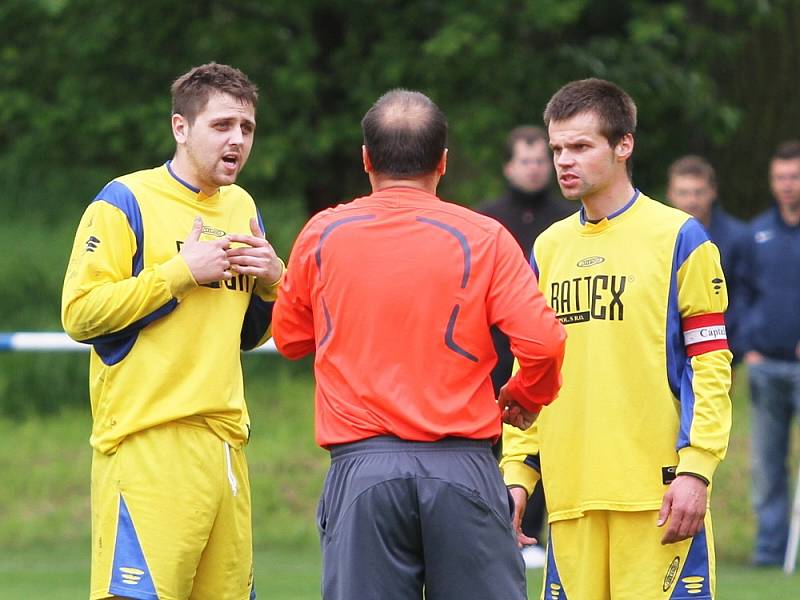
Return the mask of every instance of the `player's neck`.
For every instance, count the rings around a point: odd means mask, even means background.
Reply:
[[[220,187],[216,186],[203,184],[191,166],[184,154],[180,152],[176,152],[170,163],[170,167],[174,175],[184,182],[201,191],[206,197],[210,197],[217,193]]]
[[[782,219],[787,225],[792,226],[800,225],[800,203],[787,205],[778,205],[780,215]]]
[[[587,220],[597,222],[613,214],[621,209],[629,202],[633,196],[635,191],[629,179],[627,178],[600,190],[590,195],[583,197],[582,200]]]
[[[403,187],[417,189],[436,195],[436,192],[440,176],[436,173],[420,177],[410,178],[403,178],[384,176],[379,174],[369,173],[369,177],[373,193],[395,187]]]

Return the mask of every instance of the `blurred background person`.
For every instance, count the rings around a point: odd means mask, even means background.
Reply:
[[[783,562],[788,536],[790,503],[788,463],[789,444],[793,418],[800,410],[800,141],[792,140],[780,144],[771,158],[769,169],[769,183],[775,204],[751,221],[743,254],[742,277],[745,304],[742,345],[743,359],[748,366],[751,397],[752,483],[753,502],[757,517],[757,531],[752,562],[758,566],[779,566]]]
[[[538,235],[553,223],[574,213],[577,208],[552,192],[551,185],[553,167],[551,155],[548,148],[546,132],[541,127],[522,125],[511,130],[507,137],[503,173],[507,181],[506,191],[497,199],[488,200],[479,205],[476,210],[497,220],[509,230],[529,261],[533,243]],[[496,396],[511,374],[513,359],[508,338],[497,328],[493,328],[492,335],[499,362],[491,374]],[[523,530],[529,537],[540,538],[542,532],[546,507],[543,486],[537,486],[528,503],[523,522]],[[527,568],[539,568],[544,565],[545,553],[539,543],[523,547],[523,556]]]
[[[673,206],[691,215],[700,221],[711,239],[719,249],[721,262],[725,276],[729,302],[725,317],[729,345],[734,357],[734,364],[740,360],[739,335],[741,315],[739,285],[736,281],[747,225],[725,211],[718,200],[718,193],[715,170],[706,158],[695,155],[686,155],[673,162],[668,171],[667,201]]]

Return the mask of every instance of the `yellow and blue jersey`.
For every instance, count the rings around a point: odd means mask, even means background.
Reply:
[[[125,175],[107,184],[85,211],[77,231],[65,279],[62,300],[62,321],[66,332],[75,339],[92,345],[90,364],[90,392],[93,420],[91,445],[105,454],[112,453],[126,435],[167,422],[184,420],[206,426],[237,448],[247,441],[250,421],[245,404],[239,350],[253,348],[267,338],[275,289],[264,286],[250,276],[238,275],[232,279],[198,286],[179,251],[197,215],[204,221],[201,240],[218,238],[230,233],[250,233],[249,218],[259,215],[252,197],[236,185],[222,187],[210,197],[175,176],[168,163],[160,167]]]
[[[534,426],[525,433],[507,425],[504,432],[504,457],[502,462],[506,483],[532,489],[541,474],[546,490],[551,521],[578,517],[588,510],[658,510],[668,483],[679,473],[691,473],[709,481],[726,451],[731,419],[729,392],[731,355],[727,345],[723,316],[728,300],[718,252],[697,220],[638,193],[617,213],[597,223],[586,221],[583,210],[553,225],[536,240],[532,261],[544,296],[565,326],[568,334],[559,400],[544,408]]]

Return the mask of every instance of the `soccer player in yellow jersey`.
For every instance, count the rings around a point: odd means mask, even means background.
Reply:
[[[543,597],[547,600],[625,600],[714,598],[714,549],[708,505],[712,475],[725,454],[730,428],[730,360],[723,315],[728,301],[718,251],[696,218],[648,198],[632,185],[630,165],[636,121],[636,106],[628,94],[610,81],[590,79],[568,83],[552,97],[543,113],[560,188],[565,198],[581,201],[581,211],[551,226],[535,241],[532,261],[543,294],[568,331],[560,399],[544,409],[529,431],[505,428],[502,468],[515,503],[515,523],[519,523],[526,499],[540,478],[547,491],[550,527]],[[519,533],[520,543],[532,541]]]
[[[107,184],[85,211],[77,231],[63,289],[62,322],[69,336],[91,345],[90,390],[93,421],[91,600],[117,597],[152,600],[220,599],[245,600],[256,597],[253,585],[250,492],[244,449],[251,428],[244,395],[239,351],[259,345],[268,337],[272,304],[285,267],[264,237],[263,226],[252,197],[234,183],[250,154],[254,138],[257,89],[239,69],[212,63],[193,68],[172,84],[172,132],[176,142],[175,156],[162,166],[122,176]]]

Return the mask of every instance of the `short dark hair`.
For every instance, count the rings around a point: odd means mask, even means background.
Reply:
[[[772,157],[772,160],[791,160],[800,158],[800,140],[788,140],[779,144]]]
[[[608,141],[612,148],[627,134],[635,132],[637,120],[637,108],[632,98],[621,88],[612,82],[595,78],[590,78],[571,82],[565,85],[552,96],[545,109],[543,117],[546,127],[553,121],[562,121],[586,112],[593,112],[600,118],[600,132]]]
[[[175,80],[171,86],[172,102],[172,114],[182,114],[189,122],[193,123],[198,114],[204,109],[212,93],[218,92],[228,94],[256,108],[258,99],[258,89],[243,72],[231,66],[212,62],[195,67]]]
[[[397,177],[417,177],[434,172],[446,147],[447,137],[447,121],[444,114],[432,100],[420,92],[401,89],[394,89],[382,95],[367,112],[361,122],[365,147],[375,173]]]
[[[686,155],[674,161],[668,170],[668,179],[677,176],[690,176],[699,177],[707,180],[712,186],[716,188],[716,174],[714,169],[710,163],[703,157],[696,155]]]
[[[521,125],[511,130],[508,135],[506,141],[506,162],[511,161],[514,155],[514,150],[517,142],[521,141],[529,145],[541,141],[547,144],[547,135],[544,129],[540,127],[528,125]]]

